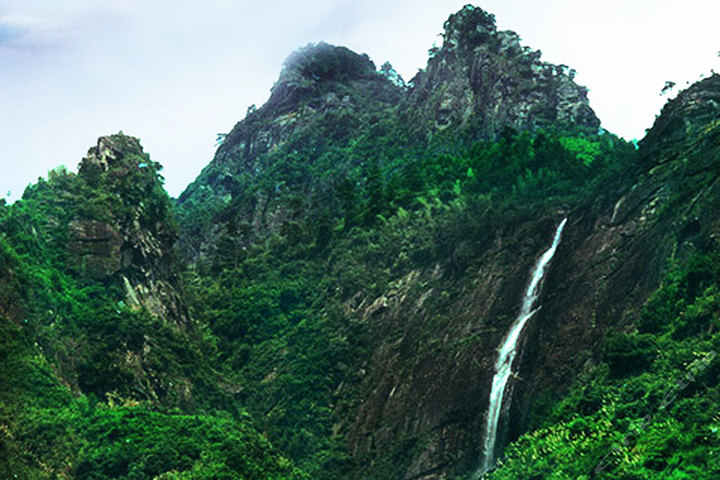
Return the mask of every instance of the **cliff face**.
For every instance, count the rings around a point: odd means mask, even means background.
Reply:
[[[627,146],[610,135],[598,135],[599,122],[588,103],[585,89],[574,83],[572,70],[540,61],[540,54],[520,45],[517,34],[497,31],[493,17],[479,8],[466,7],[445,22],[444,44],[406,89],[377,71],[367,57],[324,44],[302,48],[288,59],[266,105],[252,111],[230,131],[210,164],[177,201],[183,256],[216,286],[207,291],[216,306],[205,316],[244,378],[256,378],[258,386],[248,385],[247,401],[269,434],[283,438],[280,446],[299,459],[324,456],[323,426],[332,421],[333,438],[341,438],[355,463],[344,475],[354,478],[442,478],[474,469],[480,462],[483,430],[496,351],[518,310],[533,262],[549,244],[555,227],[565,214],[571,219],[558,256],[591,249],[582,232],[607,244],[606,256],[633,226],[622,226],[605,233],[600,220],[626,191],[626,182],[602,173],[614,167],[613,155]],[[554,266],[542,299],[543,308],[529,329],[527,359],[558,359],[538,339],[556,334],[537,329],[548,322],[564,335],[576,335],[579,322],[544,319],[553,309],[559,268],[577,269],[577,275],[611,275],[619,267],[591,254]],[[659,279],[647,277],[636,295],[600,290],[600,283],[572,310],[591,323],[600,305],[625,311],[628,296],[640,303]],[[594,325],[563,353],[561,371],[575,376],[589,356],[595,355],[603,331]],[[502,429],[502,443],[526,429],[534,397],[524,381],[517,383],[511,423]],[[290,382],[322,375],[321,400],[314,398],[308,413],[296,415],[296,404],[307,401]],[[544,369],[531,388],[556,396],[563,384]],[[319,342],[300,340],[295,316],[303,315],[302,328],[332,342],[329,351],[315,351]],[[299,365],[295,359],[322,356],[323,373]],[[303,449],[278,426],[306,433]],[[314,465],[312,474],[333,476],[328,467]],[[569,185],[596,193],[571,195]],[[227,304],[243,306],[250,310],[228,312]],[[604,178],[613,184],[588,186]]]
[[[444,44],[430,59],[427,66],[405,88],[388,65],[377,71],[367,56],[323,43],[302,48],[288,58],[265,106],[250,110],[225,138],[213,160],[178,199],[181,246],[185,259],[207,261],[217,249],[214,239],[224,234],[216,225],[232,218],[250,237],[280,228],[282,224],[298,218],[297,211],[287,206],[298,202],[293,193],[307,198],[326,197],[344,181],[357,185],[365,185],[369,163],[382,166],[404,156],[420,156],[441,132],[464,132],[470,139],[495,139],[503,130],[532,131],[548,128],[563,131],[598,132],[599,122],[587,100],[587,89],[574,83],[571,69],[540,61],[540,52],[522,46],[515,32],[497,31],[492,15],[469,5],[445,22]],[[294,164],[293,158],[307,158],[303,164]],[[308,216],[307,208],[300,216]]]
[[[77,176],[60,167],[27,189],[22,199],[9,207],[0,201],[0,361],[0,475],[4,478],[175,478],[179,469],[194,478],[306,478],[286,459],[276,452],[229,394],[238,388],[218,372],[215,351],[188,312],[187,290],[182,290],[174,247],[177,235],[168,195],[162,187],[161,167],[144,153],[138,139],[120,134],[101,138],[82,161]],[[230,412],[216,417],[213,412],[221,407]]]
[[[80,164],[77,176],[62,169],[51,172],[49,179],[29,188],[20,202],[5,219],[3,228],[24,260],[29,308],[25,315],[31,319],[37,343],[52,361],[59,377],[76,393],[92,393],[101,398],[112,396],[163,403],[192,404],[193,398],[187,374],[168,363],[164,366],[157,362],[158,355],[168,355],[168,347],[179,349],[167,358],[172,358],[186,347],[169,347],[167,335],[179,339],[189,335],[190,319],[177,276],[178,266],[174,249],[177,233],[167,194],[163,189],[159,172],[161,167],[144,153],[137,139],[120,134],[100,138]]]
[[[477,136],[494,137],[506,127],[523,130],[552,126],[556,128],[578,128],[596,131],[600,123],[588,103],[587,90],[573,82],[574,71],[566,66],[559,66],[540,61],[541,53],[520,44],[520,39],[514,31],[497,31],[493,16],[477,7],[467,6],[447,20],[444,25],[443,46],[434,52],[425,71],[420,72],[412,81],[407,101],[408,116],[423,128],[431,131],[460,126],[470,127]]]
[[[718,176],[718,128],[720,77],[715,75],[692,86],[667,104],[640,146],[642,170],[632,185],[611,203],[589,206],[580,210],[575,228],[569,230],[553,274],[546,287],[549,296],[554,291],[554,301],[543,307],[542,315],[548,318],[538,332],[542,349],[540,361],[530,356],[527,380],[530,392],[551,381],[552,376],[562,378],[569,358],[578,358],[572,353],[586,348],[591,352],[603,332],[610,327],[633,328],[640,307],[658,286],[672,264],[684,264],[694,252],[713,251],[718,247],[718,233],[720,228]],[[539,373],[537,365],[541,365],[546,374]]]
[[[346,148],[358,129],[377,123],[400,98],[400,88],[375,70],[374,64],[364,55],[357,54],[345,48],[321,43],[300,49],[288,58],[266,104],[257,109],[250,109],[245,119],[238,123],[225,138],[212,161],[178,199],[179,225],[188,231],[180,238],[184,257],[191,260],[207,258],[216,248],[214,239],[224,232],[216,226],[230,217],[250,236],[273,230],[296,216],[288,207],[288,192],[302,192],[303,196],[310,197],[332,187],[324,178],[309,179],[311,168],[343,174],[359,166],[350,156],[321,156],[324,151]],[[298,152],[315,151],[315,157],[310,164],[292,164],[292,156],[298,157]]]

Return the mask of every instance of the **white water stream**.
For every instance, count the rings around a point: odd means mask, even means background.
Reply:
[[[489,402],[484,440],[484,459],[480,475],[493,467],[495,460],[495,454],[498,431],[503,404],[505,399],[507,382],[512,374],[513,363],[518,351],[518,340],[523,329],[528,320],[537,312],[540,307],[533,308],[540,294],[543,278],[560,242],[562,231],[567,221],[566,217],[557,227],[551,247],[542,254],[535,265],[530,282],[525,292],[521,308],[517,317],[504,340],[496,362]]]

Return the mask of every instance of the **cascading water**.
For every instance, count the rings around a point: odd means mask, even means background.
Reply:
[[[537,300],[547,268],[554,255],[561,238],[562,231],[567,221],[566,217],[557,227],[551,247],[542,254],[535,265],[530,282],[525,292],[521,308],[517,317],[504,340],[495,365],[495,374],[492,382],[484,441],[484,459],[480,475],[494,466],[496,445],[499,424],[508,380],[512,374],[513,363],[517,354],[518,342],[521,333],[526,323],[537,311],[540,307],[533,309],[534,305]]]

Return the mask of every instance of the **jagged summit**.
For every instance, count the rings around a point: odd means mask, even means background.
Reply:
[[[100,137],[97,142],[97,144],[89,149],[87,155],[81,162],[79,168],[80,175],[85,175],[94,170],[98,171],[105,172],[120,165],[123,159],[131,155],[144,155],[143,149],[137,138],[118,133],[118,134]]]
[[[212,162],[178,199],[180,203],[191,201],[204,204],[203,209],[215,208],[207,206],[227,202],[248,191],[238,180],[242,171],[249,178],[267,170],[275,160],[268,157],[272,152],[281,157],[279,148],[286,146],[294,135],[305,137],[306,143],[315,142],[318,149],[326,143],[347,140],[359,125],[372,121],[377,122],[381,115],[399,103],[403,89],[377,70],[367,55],[358,54],[346,48],[323,43],[308,45],[292,53],[286,60],[268,101],[259,108],[250,110],[245,118],[236,124],[220,146]]]
[[[178,238],[167,195],[162,188],[161,165],[151,159],[144,151],[138,139],[121,133],[100,137],[80,163],[78,171],[79,188],[83,189],[83,199],[85,203],[68,222],[68,248],[76,259],[71,266],[82,276],[113,281],[126,291],[128,305],[143,306],[159,318],[179,325],[187,323],[187,313],[177,291],[177,280],[173,272],[174,258],[173,246]]]
[[[155,180],[154,174],[162,168],[159,163],[152,161],[143,150],[142,146],[137,138],[120,133],[99,137],[96,145],[90,148],[78,167],[78,175],[88,181],[96,185],[101,176],[111,172],[109,180],[115,184],[129,174],[134,174],[138,171],[148,173],[144,175],[150,182]]]
[[[462,9],[449,17],[443,25],[444,29],[443,37],[444,43],[444,48],[449,51],[456,50],[470,50],[474,47],[490,40],[492,36],[497,34],[497,30],[494,15],[471,5],[467,5]]]
[[[545,128],[568,131],[578,129],[596,132],[600,123],[588,103],[586,89],[573,82],[574,73],[567,67],[541,62],[539,53],[521,45],[516,33],[497,30],[493,16],[478,7],[467,6],[445,21],[444,45],[432,54],[426,69],[418,74],[407,88],[402,81],[394,81],[389,64],[378,71],[368,56],[325,43],[311,44],[297,50],[288,57],[266,103],[250,110],[245,118],[236,124],[217,151],[213,160],[180,196],[178,202],[187,206],[186,211],[197,210],[191,218],[211,218],[229,205],[235,211],[245,211],[245,220],[258,229],[263,225],[274,224],[271,204],[280,203],[280,195],[299,188],[300,171],[317,167],[318,162],[328,162],[327,171],[341,178],[354,169],[361,172],[369,166],[359,160],[363,155],[343,155],[337,159],[313,155],[307,164],[289,166],[299,151],[321,152],[331,144],[336,149],[350,148],[348,142],[353,137],[373,138],[389,134],[388,125],[394,130],[386,145],[404,144],[403,151],[426,148],[426,143],[437,131],[457,128],[459,133],[469,132],[471,139],[492,138],[508,127],[517,131]],[[197,224],[197,234],[184,236],[196,241],[205,237],[212,227],[189,220],[186,224]],[[399,156],[374,147],[375,161]],[[188,256],[196,257],[202,248],[196,245],[182,247]],[[310,192],[323,182],[310,182],[302,188]],[[250,188],[259,183],[266,185],[266,189]],[[259,176],[267,176],[267,181],[257,182]]]
[[[326,106],[333,106],[338,103],[358,102],[368,100],[363,94],[367,91],[372,95],[387,97],[397,96],[398,92],[394,91],[383,76],[378,73],[374,64],[366,54],[358,54],[345,47],[335,46],[323,42],[316,44],[310,44],[293,52],[285,61],[278,80],[271,90],[271,96],[261,113],[276,115],[295,111],[307,105],[317,109]]]
[[[588,102],[587,89],[574,83],[574,71],[563,65],[554,65],[540,60],[541,53],[521,45],[519,36],[513,31],[497,31],[494,16],[477,7],[468,5],[448,19],[444,25],[443,46],[433,52],[426,69],[413,78],[407,108],[411,121],[421,129],[440,130],[453,126],[471,126],[480,136],[492,137],[507,127],[520,130],[550,127],[570,129],[585,128],[595,132],[600,123]]]

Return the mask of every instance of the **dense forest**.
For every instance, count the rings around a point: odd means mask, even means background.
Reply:
[[[138,139],[120,133],[100,138],[73,173],[59,167],[33,185],[12,205],[0,202],[0,477],[23,479],[537,479],[711,479],[720,478],[720,255],[720,75],[705,78],[670,100],[641,142],[629,142],[603,129],[569,68],[546,63],[513,32],[497,31],[493,15],[469,5],[445,21],[442,47],[432,51],[426,68],[406,83],[388,63],[379,68],[365,55],[323,43],[306,46],[289,55],[265,105],[251,110],[223,139],[213,160],[177,200],[164,191],[161,165],[145,153]],[[538,304],[522,333],[498,427],[498,462],[483,470],[486,415],[498,351],[517,315],[534,266],[563,217],[568,221],[539,291]]]

